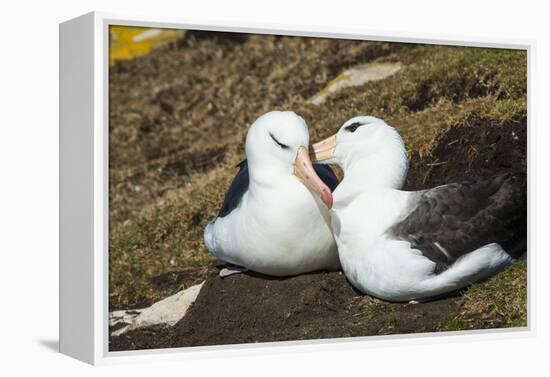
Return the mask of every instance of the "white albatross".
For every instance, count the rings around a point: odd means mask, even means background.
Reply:
[[[407,174],[408,162],[405,146],[397,131],[380,119],[366,116],[349,119],[335,135],[312,146],[310,151],[313,161],[338,164],[343,170],[345,177],[334,192],[334,204],[331,211],[331,222],[343,271],[351,284],[364,293],[391,301],[411,301],[431,299],[465,287],[469,284],[488,277],[502,270],[526,251],[526,182],[524,174],[508,174],[444,185],[421,191],[409,192],[401,190]]]
[[[328,211],[332,204],[332,190],[339,184],[337,178],[327,166],[319,165],[313,166],[308,156],[309,135],[307,126],[303,118],[290,111],[273,111],[260,116],[249,128],[245,145],[246,159],[239,165],[240,169],[227,192],[218,217],[207,225],[204,234],[205,245],[210,252],[222,260],[264,274],[276,276],[287,276],[319,270],[334,270],[340,267],[335,243],[330,227],[330,217]]]

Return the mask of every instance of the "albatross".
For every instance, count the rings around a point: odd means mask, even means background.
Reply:
[[[388,301],[405,302],[426,301],[458,290],[472,283],[489,277],[504,269],[526,252],[526,174],[507,174],[447,184],[420,191],[401,191],[408,171],[408,160],[404,143],[398,132],[382,120],[371,116],[359,116],[346,121],[336,134],[312,146],[310,152],[312,161],[338,165],[343,169],[344,177],[334,192],[334,204],[330,212],[333,233],[336,240],[342,269],[352,285],[362,292]]]
[[[289,276],[319,270],[335,270],[340,267],[335,241],[332,235],[328,210],[332,205],[332,193],[339,181],[327,165],[312,165],[308,154],[309,138],[308,128],[303,118],[291,111],[273,111],[260,116],[249,128],[245,144],[246,159],[239,164],[239,170],[226,194],[218,215],[205,229],[204,240],[208,250],[220,259],[242,268],[274,276]],[[220,273],[223,277],[239,270],[234,269]]]

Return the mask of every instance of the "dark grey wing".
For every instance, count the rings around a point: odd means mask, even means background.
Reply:
[[[232,212],[232,210],[236,208],[240,202],[244,194],[248,190],[249,184],[249,176],[247,160],[245,159],[238,164],[239,170],[225,195],[222,205],[218,214],[218,217],[223,217],[227,215]]]
[[[517,258],[526,251],[527,213],[527,190],[525,174],[506,174],[490,178],[471,180],[460,183],[449,184],[418,192],[418,196],[411,201],[411,209],[404,219],[389,229],[388,234],[398,239],[409,241],[413,247],[421,251],[423,255],[436,263],[436,273],[444,271],[460,257],[489,243],[498,243],[512,258]]]
[[[333,192],[338,185],[339,184],[339,180],[328,165],[318,164],[313,164],[314,169],[317,174],[320,178],[330,189]]]

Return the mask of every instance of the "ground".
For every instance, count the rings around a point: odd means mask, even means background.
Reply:
[[[339,272],[310,274],[284,279],[273,279],[252,273],[222,279],[216,276],[219,262],[207,252],[202,241],[203,228],[216,214],[239,161],[244,157],[243,143],[247,128],[256,117],[270,110],[293,109],[307,121],[313,141],[331,135],[347,119],[357,115],[380,116],[399,131],[407,144],[411,168],[405,188],[417,189],[474,177],[512,171],[526,171],[526,53],[522,51],[270,36],[187,32],[184,37],[173,44],[136,59],[114,63],[110,73],[110,228],[109,292],[110,310],[140,308],[206,279],[206,284],[185,318],[172,329],[158,328],[135,331],[109,340],[112,350],[404,333],[482,328],[527,326],[527,263],[521,262],[490,280],[476,284],[450,298],[417,305],[387,303],[356,293]],[[383,80],[341,90],[318,106],[307,101],[343,71],[365,63],[369,64],[399,62],[403,68],[394,75]]]

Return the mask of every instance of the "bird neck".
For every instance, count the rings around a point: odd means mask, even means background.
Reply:
[[[379,151],[374,154],[367,154],[360,156],[356,156],[343,165],[344,179],[341,185],[352,186],[354,190],[363,191],[367,189],[373,189],[377,188],[386,189],[394,189],[399,190],[404,185],[408,169],[408,161],[405,148],[391,148],[391,147]]]
[[[292,167],[288,167],[281,164],[277,160],[257,162],[249,160],[248,164],[250,184],[254,183],[261,186],[268,185],[268,186],[278,182],[278,181],[288,179],[293,173]]]

